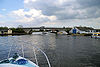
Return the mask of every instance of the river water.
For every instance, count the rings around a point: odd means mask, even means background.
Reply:
[[[12,57],[14,53],[18,53],[19,55],[23,56],[22,49],[22,47],[24,47],[23,50],[24,50],[24,54],[25,58],[26,58],[34,62],[35,62],[33,48],[34,46],[39,48],[43,50],[47,55],[50,61],[52,67],[100,67],[100,39],[95,39],[90,37],[80,36],[76,36],[60,35],[49,34],[45,35],[37,34],[33,34],[31,35],[12,36],[6,36],[0,37],[0,60],[6,59],[8,57],[8,53],[9,53],[11,47],[11,52],[9,56]],[[40,67],[48,67],[47,64],[47,62],[43,54],[35,48],[34,47],[35,51],[35,52],[37,56],[38,63]]]

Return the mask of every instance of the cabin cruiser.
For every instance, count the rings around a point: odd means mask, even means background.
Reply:
[[[100,33],[98,32],[99,33],[94,33],[92,34],[92,38],[100,38]]]
[[[42,34],[47,34],[49,32],[42,32]]]
[[[60,31],[56,34],[67,34],[65,35],[69,34],[65,31]]]
[[[39,35],[43,33],[41,32],[34,32],[31,34],[34,34]]]

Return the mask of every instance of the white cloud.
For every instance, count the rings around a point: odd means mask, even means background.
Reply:
[[[5,11],[7,10],[4,8],[0,10]]]
[[[37,0],[24,0],[24,3],[35,2]]]
[[[12,18],[14,17],[16,23],[17,22],[31,24],[35,24],[33,23],[38,24],[39,22],[39,24],[49,21],[53,21],[57,19],[56,16],[49,16],[43,15],[41,10],[31,9],[30,9],[27,11],[24,10],[26,9],[18,9],[20,10],[13,11],[9,14],[7,15]]]
[[[57,20],[57,17],[55,16],[51,16],[47,17],[52,21],[55,20]]]
[[[1,13],[0,15],[0,18],[4,17]]]
[[[63,5],[65,3],[69,3],[77,0],[56,0],[55,4],[58,5]]]
[[[85,1],[79,0],[24,0],[24,9],[20,9],[12,11],[10,14],[8,14],[7,18],[10,19],[8,18],[12,19],[10,20],[12,23],[13,24],[17,23],[25,25],[26,23],[26,25],[31,24],[28,26],[32,25],[30,26],[34,26],[38,25],[37,26],[41,25],[48,26],[60,26],[58,27],[67,26],[65,27],[70,26],[91,26],[96,28],[100,28],[100,9],[97,7],[100,7],[99,3],[100,1],[98,0],[97,2],[92,0],[85,0],[87,1],[83,0]],[[98,4],[97,6],[95,3],[95,2]],[[1,18],[3,16],[1,15],[0,15]],[[4,8],[3,10],[5,10]],[[94,2],[91,2],[92,1]],[[29,10],[26,10],[27,9]]]

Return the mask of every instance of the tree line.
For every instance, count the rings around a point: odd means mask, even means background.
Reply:
[[[11,29],[13,33],[25,33],[25,31],[21,28],[12,28],[4,27],[0,27],[0,30],[6,30]]]

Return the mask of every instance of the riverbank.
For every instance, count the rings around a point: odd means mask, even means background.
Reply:
[[[69,35],[76,36],[91,36],[93,34],[71,34]]]
[[[0,34],[0,36],[4,36],[13,35],[28,35],[25,33],[13,33],[11,34]]]
[[[0,34],[0,36],[6,36],[13,35],[11,36],[18,35],[31,35],[27,33],[12,33],[10,34]],[[69,33],[71,34],[62,34],[60,35],[65,35],[78,36],[91,36],[93,34],[75,34]],[[41,32],[34,32],[31,34],[44,34]],[[54,33],[52,33],[58,35],[60,34]],[[47,31],[46,34],[48,34]]]

